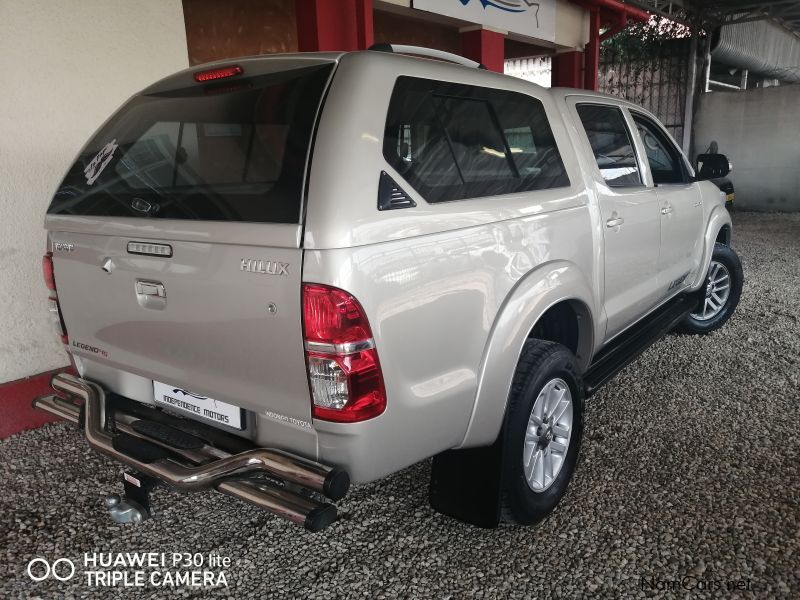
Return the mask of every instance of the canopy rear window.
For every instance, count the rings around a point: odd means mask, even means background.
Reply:
[[[88,143],[62,183],[49,208],[49,214],[287,223],[300,223],[303,185],[316,115],[333,65],[322,65],[273,73],[248,79],[234,79],[157,94],[133,97]]]

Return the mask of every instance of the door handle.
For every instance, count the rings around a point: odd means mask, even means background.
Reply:
[[[136,280],[136,293],[141,296],[149,296],[161,298],[166,298],[165,288],[163,284],[159,282],[142,280]]]
[[[606,226],[609,228],[613,228],[621,225],[624,223],[624,219],[620,217],[610,219],[606,221]]]
[[[668,205],[662,208],[661,209],[661,214],[664,215],[670,214],[672,211],[672,207]]]

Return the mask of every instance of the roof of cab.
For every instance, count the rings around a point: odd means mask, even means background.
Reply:
[[[610,101],[617,104],[636,108],[642,110],[641,106],[624,98],[601,92],[577,88],[558,87],[550,88],[553,96],[562,100],[572,96],[580,96],[600,99],[606,101]]]
[[[400,52],[377,50],[345,52],[312,52],[260,55],[227,59],[195,65],[166,77],[149,86],[140,93],[145,94],[154,94],[196,85],[194,74],[199,72],[236,65],[242,67],[245,75],[251,76],[270,72],[279,61],[285,64],[295,62],[297,67],[313,64],[320,64],[328,62],[337,62],[346,54],[358,54],[370,56],[372,60],[390,63],[397,60],[420,61],[434,61],[441,65],[447,65],[455,70],[464,69],[475,69],[477,67],[466,66],[431,56],[425,56]],[[477,68],[489,78],[500,76],[507,77],[503,74]],[[528,82],[532,85],[539,85]]]

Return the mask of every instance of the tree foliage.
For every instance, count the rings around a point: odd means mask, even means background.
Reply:
[[[692,34],[688,27],[665,18],[652,17],[648,22],[639,22],[629,25],[626,29],[604,41],[601,46],[601,55],[606,56],[613,56],[616,60],[643,61],[659,56],[663,44],[670,40],[688,37]]]

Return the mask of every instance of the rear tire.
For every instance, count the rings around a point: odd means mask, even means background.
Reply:
[[[743,271],[739,257],[730,247],[716,242],[706,278],[702,287],[697,293],[698,301],[697,308],[685,318],[676,328],[676,332],[690,334],[707,334],[723,326],[732,315],[739,302],[743,285]]]
[[[504,521],[525,525],[537,523],[549,515],[564,495],[576,466],[583,430],[584,387],[575,357],[566,347],[556,343],[531,339],[524,346],[513,380],[501,440],[502,445],[501,514]]]

